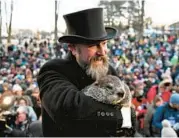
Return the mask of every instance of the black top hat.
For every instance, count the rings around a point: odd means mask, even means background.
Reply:
[[[114,38],[117,32],[117,30],[111,27],[104,27],[103,16],[103,9],[101,8],[91,8],[93,9],[89,9],[76,12],[65,15],[64,16],[65,21],[67,26],[68,35],[63,36],[59,38],[59,42],[69,43],[78,44],[90,44],[95,43],[98,41],[106,40]]]

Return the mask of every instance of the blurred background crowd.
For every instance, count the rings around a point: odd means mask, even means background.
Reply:
[[[126,33],[122,33],[113,40],[109,41],[108,45],[109,51],[110,63],[116,70],[120,78],[126,82],[130,88],[133,96],[132,101],[134,109],[135,107],[137,118],[137,129],[141,136],[160,136],[160,131],[162,127],[157,125],[162,123],[162,118],[153,121],[156,115],[158,119],[158,114],[154,114],[157,107],[163,105],[168,102],[176,101],[179,97],[177,94],[172,100],[171,95],[174,93],[179,93],[179,51],[178,42],[179,40],[176,34],[166,35],[158,35],[154,37],[144,37],[138,40],[133,36]],[[38,119],[41,124],[41,103],[39,99],[39,92],[36,77],[41,66],[50,59],[57,58],[64,58],[68,51],[67,44],[53,43],[50,39],[42,40],[32,39],[24,40],[24,43],[16,45],[11,45],[7,47],[4,44],[1,48],[0,67],[0,96],[1,108],[6,109],[7,104],[11,104],[11,107],[7,109],[10,113],[5,112],[4,115],[8,121],[10,127],[22,131],[30,124],[33,122],[37,122]],[[21,135],[21,132],[17,131],[14,135]],[[15,113],[16,118],[11,114]],[[10,98],[10,100],[5,100],[6,98]],[[174,118],[175,122],[179,121]],[[8,102],[13,101],[12,104]]]
[[[133,96],[132,101],[133,107],[136,111],[137,121],[137,131],[140,136],[161,137],[165,127],[166,127],[164,134],[169,134],[174,133],[171,128],[179,135],[179,35],[179,23],[172,20],[169,24],[155,25],[153,16],[161,12],[163,16],[155,18],[161,21],[163,17],[169,22],[169,17],[175,16],[175,13],[170,14],[172,10],[176,11],[179,7],[170,8],[177,5],[174,1],[170,2],[171,6],[168,6],[167,1],[160,1],[154,2],[145,0],[126,0],[122,1],[108,0],[96,0],[99,6],[104,8],[104,25],[118,28],[119,34],[115,39],[108,42],[110,64],[116,69],[118,76],[128,84]],[[41,119],[41,102],[39,96],[39,91],[36,78],[41,67],[49,60],[56,58],[65,58],[68,51],[67,44],[56,43],[58,36],[65,34],[65,27],[60,28],[64,30],[63,34],[58,26],[64,23],[62,21],[58,22],[59,12],[65,9],[77,10],[75,4],[79,5],[84,3],[86,5],[90,4],[92,0],[84,2],[71,1],[65,6],[63,5],[67,0],[60,2],[60,0],[56,0],[51,3],[46,2],[40,0],[27,4],[28,0],[19,2],[11,0],[11,1],[0,0],[0,136],[42,136]],[[40,24],[37,28],[34,36],[31,29],[17,29],[13,26],[12,21],[19,25],[21,22],[30,23],[30,27],[34,24]],[[54,31],[44,31],[40,29],[46,22],[48,26],[53,26]],[[44,12],[54,13],[50,10],[56,11],[53,15],[55,20],[47,18],[52,16]],[[40,15],[35,19],[26,15],[27,12],[33,16]],[[147,11],[155,11],[153,15],[147,15]],[[170,122],[167,124],[161,122],[166,119]],[[39,6],[42,2],[44,5],[40,7],[45,9],[39,10]],[[165,8],[158,10],[161,5]],[[27,10],[22,12],[22,7]],[[65,7],[72,5],[72,8]],[[164,10],[169,7],[171,10]],[[149,7],[150,3],[154,5]],[[48,20],[42,20],[43,17]],[[18,4],[24,5],[19,7]],[[150,10],[154,7],[157,9]],[[42,12],[41,15],[36,13]],[[21,15],[25,12],[25,16]],[[13,15],[15,20],[12,20]],[[159,5],[154,4],[158,2]],[[25,20],[18,20],[23,18]],[[167,137],[169,135],[162,135]]]

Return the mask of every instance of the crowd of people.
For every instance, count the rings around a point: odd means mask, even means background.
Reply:
[[[108,44],[110,63],[115,69],[120,79],[125,81],[125,82],[129,87],[132,94],[132,105],[136,112],[136,116],[137,122],[135,127],[137,132],[142,136],[148,136],[157,137],[162,135],[169,136],[167,132],[161,131],[166,127],[163,122],[164,120],[168,120],[170,124],[165,131],[169,132],[168,128],[172,127],[175,131],[170,133],[179,133],[179,71],[179,40],[177,35],[167,35],[165,34],[153,37],[144,37],[139,40],[133,39],[126,34],[121,34]],[[2,105],[3,97],[8,96],[14,96],[14,103],[10,110],[17,112],[15,119],[8,126],[13,129],[9,132],[11,136],[42,136],[42,132],[40,131],[41,119],[41,102],[39,98],[39,89],[37,81],[37,76],[41,67],[48,61],[55,58],[64,59],[68,51],[66,44],[58,43],[52,44],[49,39],[42,41],[38,41],[32,38],[30,41],[23,44],[6,46],[1,46],[0,73],[0,100]],[[37,128],[40,130],[33,133],[39,133],[32,135],[29,128],[34,128],[33,122]]]
[[[171,41],[169,41],[171,36],[165,40],[162,35],[154,39],[149,37],[145,37],[139,41],[130,41],[126,34],[114,39],[114,41],[108,44],[110,60],[111,65],[116,69],[120,78],[126,81],[133,95],[132,102],[136,112],[138,123],[137,128],[139,133],[148,136],[160,136],[160,131],[162,127],[161,123],[164,118],[158,118],[162,116],[160,107],[155,115],[154,113],[157,107],[162,105],[167,102],[171,102],[177,98],[179,99],[178,95],[173,96],[174,98],[170,100],[172,93],[179,93],[179,68],[178,61],[179,51],[177,43],[177,38],[175,38]],[[14,106],[17,112],[25,112],[28,116],[28,123],[39,120],[41,116],[41,106],[39,98],[39,89],[37,83],[36,76],[38,73],[41,66],[49,60],[55,58],[64,58],[68,51],[68,50],[64,48],[63,44],[58,44],[59,49],[46,41],[38,43],[34,40],[32,40],[28,43],[27,41],[24,45],[12,45],[7,48],[3,47],[3,56],[1,56],[0,83],[0,87],[1,97],[7,94],[14,95],[16,102],[14,102]],[[12,127],[23,130],[26,124],[19,127],[16,119]],[[166,109],[167,117],[170,110],[171,109]],[[17,108],[22,106],[21,105],[29,108]],[[176,118],[173,115],[175,122],[177,122]]]
[[[51,58],[53,58],[54,53],[52,53],[51,49],[51,45],[48,40],[46,41],[38,41],[35,39],[30,39],[30,41],[25,41],[25,43],[16,45],[4,46],[1,47],[0,76],[0,89],[1,105],[5,104],[7,103],[3,103],[4,98],[9,96],[9,97],[13,95],[13,107],[10,108],[11,112],[16,112],[18,117],[11,121],[9,125],[13,129],[12,136],[24,136],[31,135],[28,133],[20,133],[21,131],[28,130],[28,128],[32,122],[41,125],[41,104],[39,96],[39,90],[36,77],[41,66],[47,61]],[[39,136],[42,134],[40,130],[37,136]],[[20,130],[20,132],[17,131]]]

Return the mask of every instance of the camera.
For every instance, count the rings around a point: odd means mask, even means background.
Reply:
[[[11,131],[13,129],[9,126],[12,126],[15,122],[17,112],[16,114],[15,110],[16,112],[14,105],[14,101],[15,99],[13,95],[6,93],[2,94],[2,95],[0,99],[0,137],[8,136],[7,135],[6,133]]]
[[[14,124],[16,118],[16,114],[17,113],[8,111],[6,112],[1,113],[0,120],[0,137],[2,137],[9,136],[9,135],[12,131],[13,130],[10,126],[13,124]]]
[[[10,126],[14,123],[16,119],[17,113],[12,111],[9,111],[9,113],[3,114],[3,116],[5,119],[6,125]]]

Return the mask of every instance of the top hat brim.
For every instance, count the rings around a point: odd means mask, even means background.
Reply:
[[[102,37],[94,38],[89,38],[77,35],[65,35],[59,38],[58,41],[64,43],[80,44],[92,44],[97,42],[111,39],[115,38],[116,34],[117,34],[117,30],[115,28],[109,27],[105,27],[106,33],[107,35]]]

